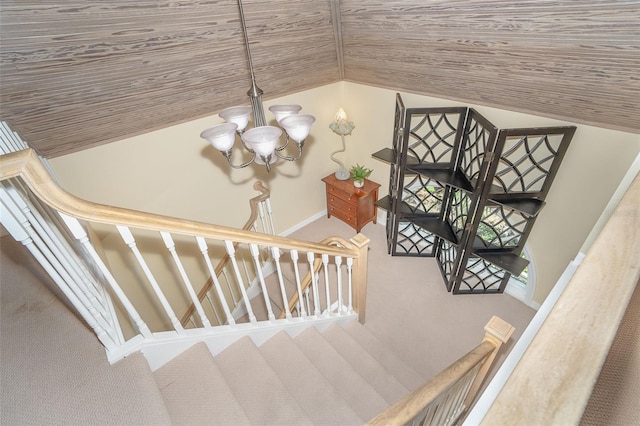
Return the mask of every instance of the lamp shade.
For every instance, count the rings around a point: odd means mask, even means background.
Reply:
[[[251,107],[245,106],[233,106],[220,111],[219,116],[229,123],[233,123],[237,125],[237,130],[241,131],[245,129],[248,123],[252,111]]]
[[[284,118],[299,113],[302,108],[300,105],[291,104],[293,105],[274,105],[269,107],[269,111],[271,111],[275,118],[278,123]]]
[[[257,155],[266,157],[272,154],[277,144],[277,142],[282,133],[282,130],[276,127],[270,126],[262,126],[254,128],[248,130],[241,135],[242,139]]]
[[[237,124],[233,123],[224,123],[205,130],[200,135],[200,137],[208,141],[218,150],[224,152],[231,150],[235,140],[235,133],[237,129]]]
[[[294,115],[283,118],[279,123],[286,131],[290,138],[291,138],[300,144],[309,134],[311,126],[315,121],[315,117],[311,115],[301,114],[299,115]]]

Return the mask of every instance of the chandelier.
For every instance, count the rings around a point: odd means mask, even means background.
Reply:
[[[307,114],[300,114],[301,106],[297,105],[272,105],[269,109],[280,127],[267,125],[262,100],[263,91],[257,86],[255,78],[243,9],[241,0],[237,0],[244,39],[251,80],[251,87],[247,93],[250,100],[251,106],[235,106],[224,109],[218,115],[226,122],[203,131],[200,136],[208,141],[225,156],[230,166],[237,169],[246,167],[253,163],[264,165],[269,173],[273,163],[279,159],[290,161],[294,161],[301,158],[305,139],[309,134],[311,126],[315,121],[315,117]],[[232,152],[237,134],[240,138],[243,148],[252,154],[252,158],[247,162],[237,165],[232,163]],[[293,156],[288,156],[283,153],[291,139],[297,148],[297,154]],[[286,133],[286,138],[283,145],[277,146],[282,135],[282,128]],[[245,130],[253,113],[254,128]]]

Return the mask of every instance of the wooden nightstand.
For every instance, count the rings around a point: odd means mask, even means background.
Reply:
[[[337,179],[333,173],[321,180],[326,183],[327,217],[335,216],[351,226],[358,232],[370,221],[376,222],[377,209],[376,204],[378,193],[379,184],[367,179],[362,188],[356,188],[351,180],[342,181]]]

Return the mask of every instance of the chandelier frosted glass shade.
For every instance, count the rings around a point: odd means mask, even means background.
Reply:
[[[276,127],[270,126],[263,126],[250,129],[243,133],[241,137],[245,144],[259,156],[262,158],[269,158],[273,153],[276,147],[278,140],[282,134],[282,130]]]
[[[208,141],[227,158],[229,165],[233,168],[243,168],[253,163],[264,164],[269,172],[272,164],[279,159],[290,161],[294,161],[301,158],[305,139],[309,136],[311,126],[316,120],[314,116],[306,114],[299,114],[301,107],[297,105],[274,105],[269,108],[281,128],[272,126],[258,126],[245,131],[251,115],[255,113],[252,107],[238,106],[230,107],[222,110],[218,115],[227,122],[202,131],[200,136]],[[232,153],[236,134],[240,136],[243,147],[253,155],[252,159],[242,164],[234,165],[231,161]],[[295,142],[294,146],[297,153],[293,156],[286,155],[285,150],[289,144],[290,139]],[[279,139],[283,133],[282,128],[286,131],[287,136],[283,145],[278,146]]]
[[[279,123],[285,130],[291,139],[300,144],[306,139],[310,132],[311,126],[315,121],[315,117],[311,115],[301,114],[297,114],[288,116],[280,120]]]
[[[200,137],[210,142],[214,147],[216,149],[222,152],[227,152],[231,150],[235,141],[235,135],[238,128],[238,125],[234,123],[224,123],[205,130],[201,132]]]
[[[292,105],[274,105],[269,107],[269,111],[273,114],[279,124],[282,119],[295,114],[298,114],[302,108],[300,105],[290,104]]]
[[[237,124],[237,131],[241,132],[245,129],[248,124],[250,116],[252,112],[252,108],[248,106],[235,106],[224,109],[218,115],[228,123],[232,123]]]

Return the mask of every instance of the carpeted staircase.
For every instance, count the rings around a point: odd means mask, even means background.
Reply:
[[[97,343],[94,335],[68,308],[41,283],[48,281],[32,258],[24,257],[23,248],[13,240],[2,238],[2,286],[2,315],[1,424],[207,424],[226,425],[259,424],[300,425],[305,424],[360,425],[424,382],[426,378],[409,367],[365,327],[354,319],[343,327],[335,324],[322,331],[312,327],[292,338],[283,331],[257,347],[247,336],[213,357],[205,344],[197,344],[152,373],[143,355],[136,353],[113,365],[106,363],[103,348]],[[21,252],[19,263],[11,260]]]
[[[258,347],[247,336],[213,357],[204,343],[196,345],[153,373],[172,421],[176,424],[285,424],[350,425],[362,424],[423,383],[425,379],[406,365],[393,353],[386,348],[356,320],[343,327],[334,324],[322,332],[311,328],[292,338],[283,331]]]
[[[214,357],[204,344],[194,346],[153,373],[142,354],[136,353],[113,365],[107,363],[104,350],[94,335],[55,294],[60,294],[41,268],[22,246],[8,237],[0,238],[0,424],[174,424],[197,423],[230,425],[243,424],[362,424],[409,391],[416,388],[476,345],[482,334],[482,327],[492,315],[500,315],[522,331],[534,312],[511,297],[481,297],[477,299],[452,297],[444,290],[436,264],[413,258],[392,258],[387,255],[384,227],[372,225],[367,233],[372,237],[366,327],[354,320],[343,327],[333,325],[325,330],[310,329],[295,336],[279,334],[257,347],[248,339],[241,340]],[[327,234],[327,223],[320,221],[305,228],[306,240],[317,241]],[[349,235],[353,231],[334,220],[330,231]],[[401,270],[403,286],[398,287],[395,277]]]

